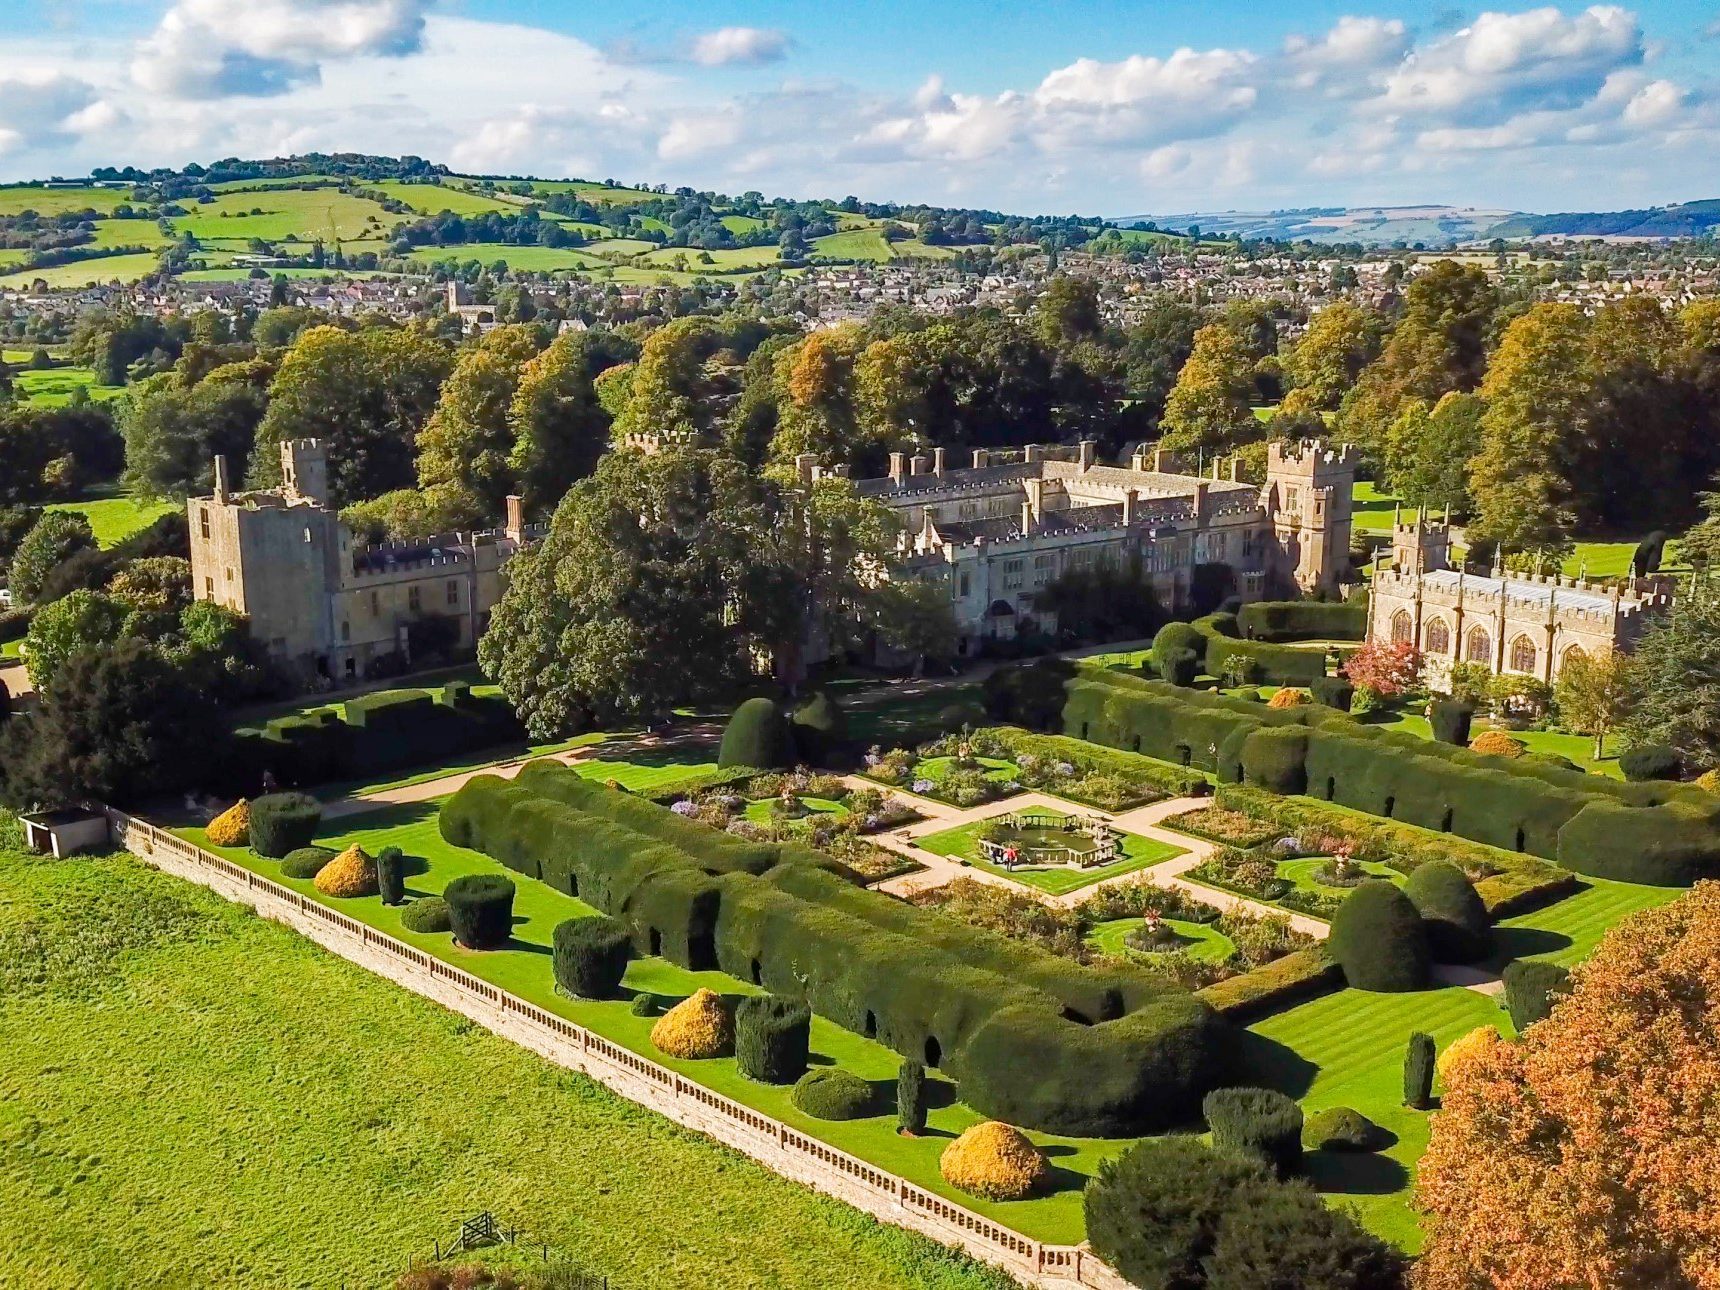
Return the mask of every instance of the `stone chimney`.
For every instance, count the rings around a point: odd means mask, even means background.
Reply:
[[[1229,478],[1231,482],[1240,482],[1240,455],[1233,455],[1230,459]]]
[[[905,454],[900,451],[894,451],[889,454],[889,476],[893,482],[899,485],[903,479],[905,467]]]
[[[1041,462],[1044,457],[1044,450],[1042,446],[1037,444],[1027,444],[1024,448],[1024,461],[1031,464]]]
[[[1130,466],[1133,470],[1143,472],[1150,468],[1148,451],[1144,444],[1136,445],[1131,458]]]
[[[1194,513],[1197,520],[1203,522],[1209,511],[1209,502],[1208,498],[1209,482],[1205,480],[1197,480],[1194,486],[1193,495],[1193,503]]]
[[[934,475],[940,478],[944,477],[946,473],[946,449],[942,446],[933,447],[932,460],[932,471]]]
[[[1123,508],[1123,525],[1128,526],[1133,524],[1138,497],[1136,490],[1130,488],[1124,492],[1122,504]]]
[[[796,465],[798,478],[802,485],[811,485],[818,477],[818,462],[817,455],[812,453],[802,453],[796,455]]]
[[[511,540],[517,543],[523,542],[525,529],[523,509],[523,498],[516,494],[509,494],[505,500],[505,519],[504,534]]]
[[[225,505],[229,500],[230,496],[227,459],[225,455],[215,455],[213,464],[214,470],[213,494],[215,503]]]
[[[1035,530],[1037,517],[1031,500],[1024,498],[1021,509],[1021,515],[1020,526],[1023,536],[1031,535]]]
[[[1164,473],[1167,469],[1166,459],[1168,455],[1166,451],[1161,448],[1154,448],[1152,456],[1152,470],[1156,473]]]
[[[977,469],[985,469],[989,464],[989,455],[988,450],[981,448],[975,448],[972,454],[972,468]]]
[[[1044,483],[1041,479],[1031,478],[1023,481],[1025,496],[1025,506],[1031,512],[1033,520],[1037,524],[1043,513],[1043,497]]]
[[[1081,440],[1078,446],[1078,463],[1080,471],[1084,473],[1090,470],[1095,462],[1096,441],[1091,440]]]

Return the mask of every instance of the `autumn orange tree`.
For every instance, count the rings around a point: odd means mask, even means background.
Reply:
[[[1706,882],[1667,906],[1637,915],[1613,929],[1573,979],[1571,993],[1517,1042],[1485,1038],[1448,1063],[1443,1109],[1434,1117],[1430,1146],[1421,1164],[1415,1195],[1428,1220],[1429,1242],[1415,1279],[1422,1290],[1547,1290],[1559,1287],[1685,1286],[1720,1287],[1720,956],[1720,883]]]

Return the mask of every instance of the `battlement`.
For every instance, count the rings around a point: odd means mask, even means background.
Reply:
[[[1360,464],[1362,454],[1351,444],[1335,446],[1319,439],[1284,444],[1274,442],[1267,445],[1269,474],[1288,474],[1317,479],[1352,477]]]

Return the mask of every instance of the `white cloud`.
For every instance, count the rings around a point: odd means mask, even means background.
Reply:
[[[182,98],[219,98],[234,95],[273,95],[318,78],[324,62],[363,56],[403,56],[420,48],[428,0],[213,0],[177,0],[153,33],[139,43],[131,74],[145,91]]]
[[[87,81],[57,70],[41,69],[0,77],[0,131],[5,137],[5,151],[15,151],[27,147],[51,144],[69,135],[84,133],[87,128],[88,114],[97,101],[97,90]]]
[[[730,114],[702,115],[677,117],[671,121],[658,142],[656,155],[665,162],[708,158],[711,154],[730,147],[740,140],[742,133],[740,121]]]
[[[703,33],[694,40],[692,51],[693,61],[707,67],[762,64],[781,60],[787,53],[789,42],[787,34],[779,30],[739,26],[731,26]]]
[[[1285,42],[1284,56],[1291,73],[1291,83],[1299,90],[1322,90],[1330,96],[1346,96],[1367,91],[1384,75],[1401,63],[1412,44],[1405,24],[1400,20],[1345,15],[1319,40],[1294,35]]]

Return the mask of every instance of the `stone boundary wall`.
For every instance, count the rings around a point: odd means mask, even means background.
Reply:
[[[1037,1241],[807,1135],[782,1122],[718,1094],[677,1073],[454,966],[142,820],[105,807],[115,844],[164,872],[206,887],[228,900],[253,907],[259,915],[284,924],[347,960],[460,1014],[566,1068],[580,1072],[626,1098],[743,1153],[778,1174],[850,1204],[882,1222],[906,1228],[1002,1268],[1026,1284],[1044,1290],[1127,1290],[1130,1284],[1083,1246],[1060,1246]]]

